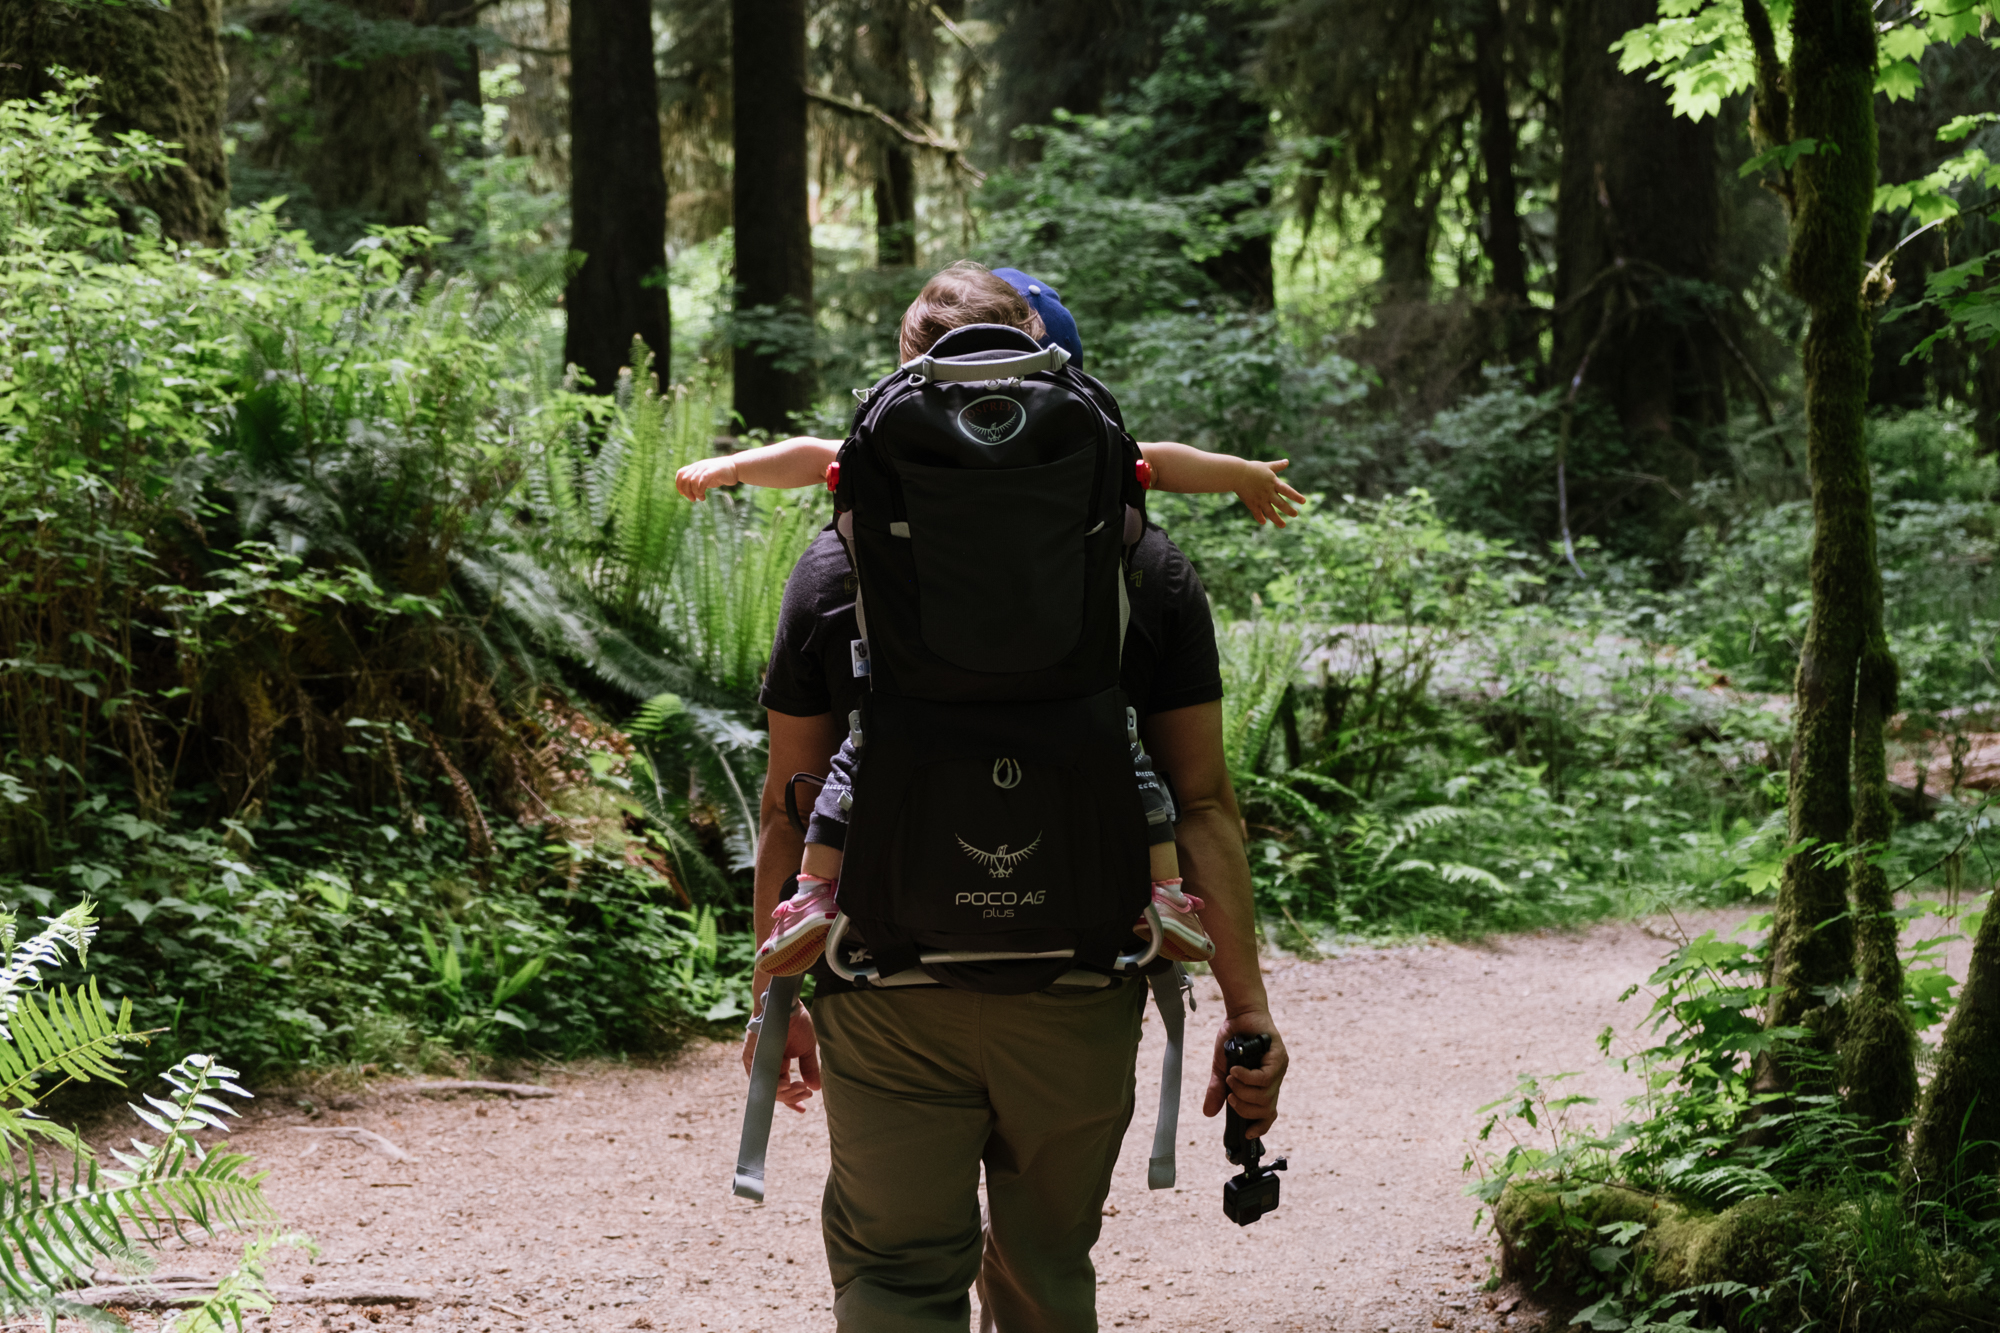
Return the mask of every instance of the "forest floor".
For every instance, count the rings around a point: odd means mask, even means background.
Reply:
[[[1199,1117],[1203,1080],[1191,1071],[1183,1090],[1180,1189],[1149,1194],[1144,1183],[1160,1054],[1158,1019],[1150,1014],[1140,1059],[1139,1104],[1110,1193],[1097,1260],[1103,1327],[1238,1333],[1533,1329],[1542,1319],[1512,1288],[1487,1292],[1496,1249],[1463,1190],[1483,1105],[1505,1096],[1521,1074],[1583,1071],[1563,1089],[1603,1099],[1590,1118],[1606,1124],[1637,1082],[1604,1064],[1595,1041],[1608,1024],[1628,1040],[1645,1014],[1646,997],[1618,1002],[1669,950],[1670,921],[1488,939],[1478,944],[1357,950],[1323,960],[1271,959],[1267,981],[1293,1060],[1272,1145],[1291,1159],[1279,1212],[1241,1230],[1222,1217],[1220,1123]],[[250,1321],[251,1330],[772,1330],[828,1329],[831,1298],[816,1219],[828,1145],[821,1113],[780,1114],[771,1149],[768,1202],[755,1206],[729,1194],[744,1088],[734,1046],[704,1042],[664,1066],[580,1065],[544,1071],[559,1097],[538,1101],[374,1095],[324,1100],[310,1116],[295,1093],[262,1097],[233,1141],[269,1169],[268,1195],[289,1224],[318,1241],[318,1260],[283,1251],[269,1276],[295,1293],[308,1281],[317,1294]],[[169,1251],[158,1276],[214,1273],[230,1265],[230,1246],[213,1242]],[[372,1129],[415,1159],[397,1162],[358,1143],[298,1131],[344,1125]],[[1200,977],[1194,1028],[1207,1038],[1220,1015],[1213,981]],[[352,1296],[401,1290],[420,1299],[365,1306]],[[135,1329],[157,1328],[157,1313],[129,1311]],[[1727,932],[1740,913],[1704,917]]]

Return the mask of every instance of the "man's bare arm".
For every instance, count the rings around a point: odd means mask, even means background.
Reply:
[[[1145,725],[1146,744],[1162,771],[1170,775],[1179,805],[1176,839],[1186,890],[1204,900],[1200,919],[1217,948],[1210,968],[1222,991],[1226,1017],[1217,1037],[1210,1085],[1204,1101],[1204,1115],[1217,1115],[1225,1099],[1251,1122],[1250,1136],[1261,1136],[1276,1118],[1278,1094],[1289,1059],[1270,1012],[1258,956],[1251,879],[1243,844],[1242,826],[1224,759],[1220,701],[1153,715]],[[1228,1070],[1222,1055],[1222,1041],[1237,1033],[1269,1033],[1272,1050],[1258,1070]]]
[[[825,776],[843,733],[831,713],[802,718],[771,711],[768,716],[769,760],[760,805],[753,907],[754,939],[766,940],[783,885],[799,868],[804,836],[791,824],[784,802],[785,785],[794,773],[805,772]],[[787,1044],[787,1058],[799,1061],[799,1079],[791,1078],[789,1065],[777,1096],[796,1111],[820,1085],[814,1037],[810,1019],[802,1014],[792,1019]],[[753,988],[759,1013],[769,976],[753,974]],[[753,1044],[746,1040],[743,1056],[747,1070]],[[801,801],[810,801],[806,792],[799,793]]]

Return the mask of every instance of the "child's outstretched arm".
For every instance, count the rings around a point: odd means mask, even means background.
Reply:
[[[700,502],[711,488],[742,483],[776,489],[790,489],[812,485],[822,480],[838,451],[839,441],[800,436],[725,456],[704,459],[680,469],[676,478],[677,489],[688,499]]]
[[[1305,496],[1276,476],[1289,465],[1289,460],[1265,462],[1206,452],[1178,442],[1139,443],[1139,447],[1151,470],[1155,488],[1182,494],[1235,492],[1260,525],[1268,521],[1284,528],[1286,518],[1296,516]]]

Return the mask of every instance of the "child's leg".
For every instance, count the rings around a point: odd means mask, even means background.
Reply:
[[[1152,759],[1134,739],[1132,746],[1134,771],[1147,821],[1151,877],[1155,881],[1178,879],[1179,871],[1173,829],[1178,817],[1170,791],[1154,769]]]
[[[859,755],[850,738],[844,741],[832,760],[827,781],[821,788],[808,824],[802,870],[806,874],[837,882],[844,857],[844,845],[855,777],[858,771]]]
[[[1173,830],[1177,814],[1170,792],[1135,738],[1132,744],[1134,769],[1148,821],[1149,855],[1153,885],[1152,904],[1158,913],[1162,927],[1161,956],[1180,962],[1205,961],[1214,955],[1214,946],[1197,917],[1202,901],[1183,894]],[[1136,931],[1143,938],[1150,938],[1151,924],[1142,920]]]
[[[817,963],[838,910],[835,900],[858,756],[850,740],[835,755],[827,781],[820,789],[808,826],[797,891],[774,912],[772,933],[758,951],[757,968],[773,975],[797,975]]]

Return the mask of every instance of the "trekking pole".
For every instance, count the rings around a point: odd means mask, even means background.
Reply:
[[[773,977],[766,992],[762,1015],[753,1021],[757,1037],[751,1064],[750,1081],[733,1184],[733,1194],[759,1202],[764,1200],[765,1163],[775,1107],[776,1090],[784,1068],[791,1013],[801,988],[802,976]],[[776,1015],[776,1023],[767,1021]]]

